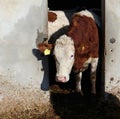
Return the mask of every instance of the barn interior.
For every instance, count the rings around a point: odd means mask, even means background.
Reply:
[[[103,94],[104,90],[104,85],[103,72],[102,72],[104,68],[103,63],[103,52],[104,50],[102,46],[104,46],[104,42],[102,40],[102,22],[101,18],[102,14],[101,7],[101,0],[48,0],[48,6],[49,10],[61,10],[63,11],[75,9],[76,11],[77,12],[85,9],[92,10],[98,16],[99,20],[99,25],[98,25],[100,40],[99,45],[100,43],[99,54],[99,61],[98,65],[97,74],[96,88],[97,94],[95,95],[91,94],[90,72],[90,67],[85,71],[83,73],[81,85],[82,90],[84,94],[84,96],[81,96],[81,94],[76,92],[75,91],[75,79],[73,74],[71,71],[70,80],[66,83],[60,83],[55,81],[56,69],[54,58],[54,56],[49,56],[49,72],[50,86],[51,98],[51,102],[55,111],[57,115],[59,115],[62,119],[67,118],[71,119],[75,117],[76,118],[81,118],[80,115],[82,115],[84,119],[84,115],[86,115],[84,111],[81,113],[80,114],[80,110],[84,109],[85,110],[90,109],[93,111],[95,110],[91,107],[95,107],[96,104],[97,106],[97,99]],[[90,104],[90,107],[88,107],[88,104]],[[74,114],[75,112],[75,116]]]

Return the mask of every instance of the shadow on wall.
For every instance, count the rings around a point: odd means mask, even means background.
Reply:
[[[55,112],[60,118],[61,119],[120,119],[120,102],[118,98],[110,94],[105,94],[107,95],[107,99],[101,97],[97,97],[94,95],[90,95],[82,96],[78,93],[71,93],[67,94],[61,93],[55,93],[51,92],[51,102],[55,111]]]

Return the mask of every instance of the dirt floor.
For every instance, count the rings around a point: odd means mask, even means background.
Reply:
[[[54,113],[52,109],[52,107],[49,100],[50,100],[50,95],[48,91],[46,92],[42,91],[39,89],[31,86],[25,87],[18,85],[12,84],[11,82],[5,81],[0,80],[0,119],[43,119],[51,115],[52,114],[48,112],[50,112]]]
[[[46,101],[47,98],[49,98],[49,97],[45,97],[45,91],[44,93],[40,93],[40,91],[32,92],[28,89],[22,89],[22,93],[19,92],[18,87],[16,91],[14,87],[15,86],[11,86],[2,84],[0,88],[0,96],[2,96],[2,94],[5,94],[5,90],[3,89],[7,88],[9,93],[7,93],[1,97],[0,104],[0,119],[120,119],[120,100],[111,94],[107,94],[106,92],[106,97],[104,98],[102,97],[89,94],[82,96],[80,94],[70,90],[64,90],[62,89],[57,85],[52,86],[50,92],[50,100]],[[17,97],[11,96],[13,92]],[[4,97],[7,96],[6,98]]]

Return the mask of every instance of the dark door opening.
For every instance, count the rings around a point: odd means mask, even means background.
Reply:
[[[60,10],[73,9],[77,7],[82,8],[90,9],[91,8],[96,8],[101,9],[101,0],[48,0],[48,5],[49,9],[54,10]]]

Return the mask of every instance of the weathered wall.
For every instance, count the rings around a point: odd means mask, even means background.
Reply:
[[[24,98],[29,99],[29,98],[33,101],[35,101],[35,92],[36,94],[36,100],[41,97],[44,98],[49,94],[40,94],[43,96],[38,97],[38,95],[41,91],[40,92],[40,87],[43,77],[43,73],[45,73],[41,71],[42,65],[41,66],[41,61],[38,61],[32,53],[32,49],[37,47],[36,46],[36,42],[35,40],[37,36],[37,28],[41,32],[47,33],[47,0],[1,0],[0,3],[0,100],[1,104],[4,104],[5,100],[7,97],[12,100],[14,101],[15,97],[19,100],[18,98],[21,97],[20,99]],[[45,99],[42,101],[47,102],[48,100],[49,99]],[[33,94],[34,98],[32,96]]]
[[[108,92],[112,93],[120,98],[120,0],[106,0],[105,3],[105,88],[106,92]]]

